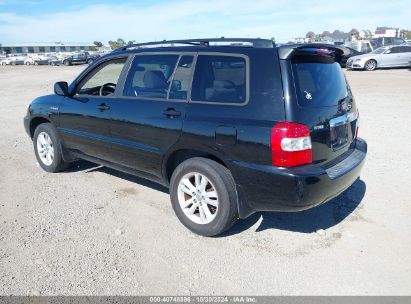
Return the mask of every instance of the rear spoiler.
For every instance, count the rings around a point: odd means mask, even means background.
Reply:
[[[300,52],[298,51],[304,51],[304,49],[311,50],[318,50],[318,54],[320,55],[322,50],[329,53],[321,54],[324,55],[328,55],[334,57],[338,57],[340,58],[345,55],[349,55],[349,51],[347,48],[331,44],[311,43],[305,44],[297,44],[283,45],[278,48],[279,59],[289,59]]]

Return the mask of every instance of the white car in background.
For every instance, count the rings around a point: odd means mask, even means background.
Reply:
[[[411,46],[404,44],[403,45],[385,46],[377,49],[370,53],[356,56],[350,57],[347,62],[346,67],[350,69],[359,69],[363,70],[372,71],[378,68],[406,67],[408,67],[411,59]]]
[[[49,57],[45,55],[35,54],[27,56],[23,63],[26,65],[47,65],[48,63]]]
[[[9,65],[11,61],[12,60],[8,57],[4,57],[6,58],[0,58],[0,65],[5,66],[5,65]]]

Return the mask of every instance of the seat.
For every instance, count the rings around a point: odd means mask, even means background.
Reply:
[[[143,77],[143,81],[144,87],[135,87],[135,95],[138,96],[145,97],[162,98],[166,98],[168,86],[167,82],[164,75],[161,71],[146,71]]]
[[[220,102],[229,101],[235,101],[239,100],[239,95],[237,91],[237,89],[234,83],[230,81],[226,80],[214,80],[213,82],[213,86],[205,89],[205,96],[207,101],[222,101]]]

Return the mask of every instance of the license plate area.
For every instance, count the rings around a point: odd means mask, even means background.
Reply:
[[[346,115],[331,119],[330,122],[330,139],[331,149],[334,151],[338,150],[346,146],[349,142],[349,129],[350,125]]]

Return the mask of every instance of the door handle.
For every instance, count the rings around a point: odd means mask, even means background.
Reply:
[[[104,103],[101,104],[96,107],[96,108],[100,110],[101,111],[105,111],[110,109],[111,108]]]
[[[177,111],[173,108],[169,108],[167,109],[163,111],[162,110],[162,114],[170,118],[173,118],[181,116],[181,112]]]

